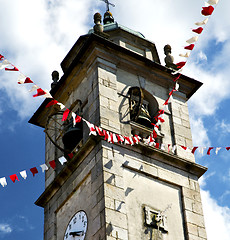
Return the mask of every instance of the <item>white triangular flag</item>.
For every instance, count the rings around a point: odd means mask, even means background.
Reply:
[[[75,122],[76,117],[76,113],[72,112],[73,124],[74,127],[76,124],[76,120]]]
[[[137,135],[136,134],[133,138],[135,139],[135,144],[139,144],[140,140],[141,142],[141,137]]]
[[[156,127],[154,127],[154,129],[157,135],[161,135],[161,134],[158,128]]]
[[[25,75],[21,74],[20,74],[18,78],[18,83],[20,84],[24,84],[25,80],[27,77]]]
[[[193,37],[187,40],[186,42],[189,44],[191,44],[197,41],[198,40],[198,36],[194,36],[196,37]]]
[[[64,106],[63,104],[58,102],[57,104],[59,105],[61,110],[63,110],[65,108],[65,104]]]
[[[134,141],[133,141],[132,137],[129,137],[129,139],[131,143],[131,145],[134,145]]]
[[[58,159],[59,161],[62,165],[66,162],[67,162],[66,158],[63,156]]]
[[[175,90],[178,91],[179,89],[179,83],[177,81],[175,85]]]
[[[217,156],[218,153],[221,148],[222,147],[217,147],[215,152]]]
[[[95,128],[94,124],[91,123],[84,119],[82,120],[85,121],[87,125],[90,130],[89,135],[93,135],[97,136],[97,132]]]
[[[200,22],[195,23],[195,25],[199,26],[206,25],[209,19],[210,18],[206,18],[206,19]]]
[[[9,61],[7,60],[3,60],[5,61],[0,62],[0,70],[1,70],[9,66],[10,65],[11,65]]]
[[[46,164],[44,164],[40,165],[40,166],[42,170],[42,172],[43,172],[47,170],[48,170],[48,168]]]
[[[177,147],[175,144],[172,148],[172,152],[174,155]]]
[[[165,144],[162,143],[161,146],[161,150],[165,150]]]
[[[187,58],[190,56],[190,52],[186,52],[185,54],[179,54],[179,56]]]
[[[4,177],[2,178],[0,178],[0,184],[4,187],[7,185],[6,178]]]
[[[146,139],[143,139],[144,144],[148,145],[149,143],[149,138],[144,138]]]
[[[113,141],[116,143],[118,143],[118,140],[115,133],[113,133]]]
[[[27,178],[27,174],[25,169],[24,171],[21,171],[20,174],[22,177],[22,178],[26,179]]]
[[[218,4],[219,0],[209,0],[207,3],[211,5],[213,5]]]
[[[110,143],[112,143],[112,137],[109,131],[106,131],[108,137],[107,141]]]
[[[37,85],[33,85],[31,89],[28,91],[31,92],[36,91],[39,87]]]
[[[45,98],[53,98],[51,94],[50,94],[48,90],[43,90],[47,93],[43,95]]]
[[[199,150],[199,151],[201,154],[202,156],[203,154],[203,153],[206,148],[207,147],[201,147]]]

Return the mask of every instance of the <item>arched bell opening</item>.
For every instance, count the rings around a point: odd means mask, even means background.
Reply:
[[[83,136],[83,126],[82,121],[73,125],[73,121],[69,121],[69,123],[65,123],[64,128],[64,134],[62,138],[62,143],[63,141],[65,151],[70,152],[72,152],[74,149],[79,143],[82,140]]]
[[[75,115],[77,116],[81,116],[81,102],[82,101],[78,100],[69,108],[70,112],[70,113],[66,121],[62,121],[63,117],[64,111],[58,111],[51,114],[48,118],[45,130],[46,135],[55,146],[62,151],[67,154],[71,153],[79,144],[81,141],[83,137],[83,124],[81,118],[80,120],[76,122],[73,118],[73,113],[77,114]]]
[[[154,127],[152,123],[156,123],[154,117],[158,111],[159,110],[159,106],[157,100],[147,91],[139,87],[131,87],[129,90],[129,98],[130,116],[130,120],[135,122],[141,125],[151,129]]]
[[[64,149],[68,152],[72,152],[77,145],[79,144],[83,137],[83,125],[82,120],[79,122],[75,122],[75,121],[72,116],[68,116],[70,117],[65,121],[63,125],[64,127],[64,134],[62,138],[62,141],[64,145]],[[77,116],[82,116],[82,104],[81,100],[77,99],[71,105],[69,109],[73,114],[73,111],[76,115]]]

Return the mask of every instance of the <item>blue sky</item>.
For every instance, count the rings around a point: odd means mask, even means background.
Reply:
[[[28,123],[29,119],[43,100],[42,98],[33,98],[28,91],[28,86],[17,85],[17,73],[0,71],[0,126],[1,160],[0,177],[7,177],[8,185],[4,188],[0,187],[1,211],[0,222],[0,239],[9,240],[21,239],[25,240],[42,239],[43,235],[43,209],[33,205],[44,189],[44,175],[39,168],[39,165],[44,163],[44,135],[43,130]],[[53,0],[47,1],[16,0],[6,1],[0,0],[2,11],[0,17],[0,53],[16,66],[27,76],[44,89],[50,89],[52,71],[56,69],[61,73],[60,63],[80,35],[86,34],[93,25],[93,14],[97,11],[104,13],[105,5],[102,1],[88,0]],[[229,62],[230,50],[230,21],[229,16],[230,2],[220,0],[198,41],[182,73],[205,83],[189,101],[189,107],[194,146],[207,146],[220,147],[230,146],[230,122],[229,118],[230,74]],[[194,35],[191,30],[197,27],[193,24],[204,19],[200,12],[206,2],[199,0],[145,0],[141,1],[135,0],[110,0],[117,6],[111,10],[117,22],[144,34],[146,38],[155,42],[162,64],[164,58],[163,47],[167,44],[172,45],[172,53],[176,62],[184,60],[178,55],[185,52],[186,41]],[[229,239],[230,221],[230,152],[221,149],[217,156],[212,152],[211,156],[196,154],[196,161],[209,168],[206,174],[200,180],[207,232],[209,240],[220,239],[225,240]],[[25,181],[20,177],[19,182],[13,183],[8,176],[33,167],[38,167],[39,173],[34,177],[28,171],[28,177]]]

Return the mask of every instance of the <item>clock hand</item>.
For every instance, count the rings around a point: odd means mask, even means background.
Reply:
[[[83,236],[84,235],[84,231],[73,231],[75,232],[70,232],[69,235],[74,236]]]

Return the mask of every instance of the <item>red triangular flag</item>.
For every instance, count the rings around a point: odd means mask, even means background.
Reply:
[[[192,151],[190,152],[194,154],[195,152],[198,148],[199,147],[193,147]]]
[[[19,180],[16,174],[12,174],[14,175],[10,175],[10,178],[13,182],[14,184],[16,180],[19,181]]]
[[[192,49],[196,46],[193,44],[191,44],[185,47],[184,48],[184,49],[189,50],[194,50]]]
[[[201,34],[203,30],[203,29],[204,28],[200,27],[196,29],[191,30],[194,32],[198,34]]]
[[[24,82],[25,83],[33,83],[33,81],[28,77],[27,76]]]
[[[172,145],[168,144],[168,152],[170,152],[170,146]]]
[[[210,155],[210,151],[214,148],[213,147],[209,147],[208,152],[207,150],[207,155]]]
[[[33,97],[36,97],[41,96],[46,94],[46,92],[40,88],[37,89],[37,94],[33,95]]]
[[[54,169],[56,168],[56,165],[55,160],[53,160],[49,162],[50,166]]]
[[[153,137],[154,139],[157,138],[157,134],[155,130],[153,130],[152,135],[153,133]]]
[[[73,153],[69,153],[68,156],[71,160],[72,159],[74,155]]]
[[[226,147],[227,152],[229,149],[230,151],[230,147]]]
[[[132,135],[132,139],[135,145],[136,144],[138,143],[138,140],[134,137]]]
[[[103,135],[105,136],[104,140],[107,140],[108,139],[108,135],[107,131],[103,129]]]
[[[82,119],[81,117],[77,115],[75,119],[75,123],[80,123]]]
[[[5,71],[19,71],[17,67],[16,69],[15,65],[14,68],[10,69],[11,68],[5,68]]]
[[[113,133],[110,133],[111,144],[112,142],[114,145]]]
[[[207,7],[202,7],[203,10],[201,12],[202,15],[207,16],[211,15],[213,13],[214,9],[214,7],[213,6],[209,6]]]
[[[125,140],[127,140],[130,145],[132,145],[132,143],[129,137],[125,136],[123,136]]]
[[[36,167],[33,168],[30,169],[30,170],[33,175],[34,177],[36,173],[37,175],[38,171]]]
[[[95,126],[97,133],[98,131],[99,136],[104,136],[103,130],[101,131],[99,127]]]
[[[136,135],[135,134],[135,138],[137,139],[137,142],[140,142],[141,138],[140,136]]]
[[[63,116],[62,121],[66,121],[68,117],[70,110],[68,109],[66,109],[63,114]]]
[[[122,143],[123,141],[123,139],[119,136],[121,135],[116,134],[116,136],[118,140],[118,142]]]
[[[159,117],[158,116],[158,121],[159,119],[161,123],[164,123],[165,121],[163,118]]]
[[[180,62],[176,64],[178,69],[180,69],[184,67],[186,63],[187,62],[182,61],[184,62]]]
[[[45,106],[48,107],[52,106],[58,103],[58,101],[54,99],[53,99]]]
[[[185,150],[187,150],[187,147],[181,145],[181,147]]]
[[[160,144],[158,143],[156,143],[155,147],[159,149]]]
[[[0,59],[1,61],[4,57],[4,56],[0,54]]]

